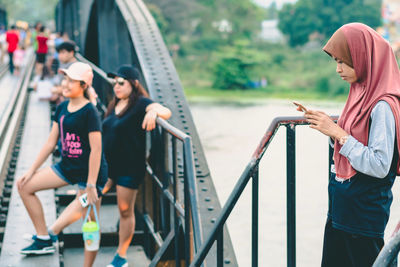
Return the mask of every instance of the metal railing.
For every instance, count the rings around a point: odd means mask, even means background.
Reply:
[[[190,266],[192,267],[201,265],[214,243],[217,242],[217,266],[223,266],[223,228],[230,214],[247,185],[252,177],[252,227],[252,256],[252,267],[258,266],[258,207],[259,197],[258,193],[259,185],[259,163],[280,126],[286,126],[287,132],[286,138],[287,150],[287,208],[287,266],[292,267],[296,266],[296,203],[295,186],[296,178],[295,167],[296,163],[295,156],[295,127],[298,125],[307,125],[309,124],[304,117],[278,117],[273,120],[252,156],[250,161],[243,172],[226,202],[210,233],[205,239],[199,251],[196,255]],[[332,119],[337,121],[337,116],[332,117]],[[330,156],[333,150],[330,150]]]
[[[26,100],[28,84],[33,71],[34,61],[34,57],[32,52],[28,52],[27,56],[28,58],[26,66],[24,67],[16,85],[16,89],[10,98],[9,103],[5,108],[2,115],[0,122],[0,174],[4,173],[7,163],[7,159],[10,155],[9,156],[9,152],[12,146],[12,141],[15,136],[15,130],[22,112]],[[2,66],[0,72],[0,77],[2,77],[8,69],[8,67]]]
[[[145,253],[152,258],[151,266],[155,266],[163,257],[172,258],[166,254],[170,245],[174,242],[174,255],[176,266],[180,266],[180,259],[184,258],[186,267],[190,264],[193,256],[201,246],[203,237],[199,209],[192,141],[191,137],[162,119],[157,117],[157,128],[151,132],[151,158],[156,159],[147,164],[146,169],[153,183],[151,201],[147,201],[145,182],[143,185],[142,192],[143,199],[141,211],[145,227]],[[92,66],[94,73],[93,86],[98,94],[98,107],[105,112],[109,97],[112,93],[112,85],[105,72],[81,55],[76,55],[79,60]],[[178,178],[182,178],[183,189],[178,182]],[[151,209],[146,203],[152,203]],[[178,147],[178,140],[183,146]],[[158,251],[154,251],[154,247],[158,247]],[[103,92],[107,89],[111,92]],[[181,239],[185,241],[181,245]],[[183,191],[183,196],[179,195]]]
[[[372,267],[397,267],[397,259],[400,249],[400,231],[398,231],[385,245],[380,252],[375,261]]]
[[[147,165],[147,171],[152,179],[153,189],[152,199],[153,207],[153,220],[150,220],[149,212],[151,213],[145,205],[147,196],[143,193],[143,205],[142,210],[147,228],[147,234],[153,235],[154,240],[160,240],[157,233],[161,233],[166,237],[164,243],[157,242],[159,248],[152,261],[149,266],[156,266],[166,252],[174,239],[174,256],[175,266],[180,266],[182,257],[185,261],[185,266],[189,266],[192,259],[192,255],[200,248],[202,241],[202,228],[199,213],[195,170],[192,143],[191,137],[169,124],[161,118],[157,118],[158,129],[159,135],[152,134],[153,143],[159,144],[153,150],[153,154],[150,161]],[[179,194],[182,190],[180,190],[179,178],[183,181],[183,198]],[[178,164],[178,155],[181,154],[183,162]],[[178,147],[178,141],[182,146],[180,150]],[[154,213],[154,210],[159,210],[159,213]],[[144,248],[149,250],[149,244]],[[183,171],[178,171],[180,166]],[[154,194],[157,190],[160,194]],[[142,192],[146,192],[145,187]],[[157,208],[156,203],[160,203]],[[193,245],[191,240],[193,235]]]

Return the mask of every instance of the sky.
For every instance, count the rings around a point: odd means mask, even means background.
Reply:
[[[265,7],[269,7],[272,2],[275,1],[277,5],[278,9],[282,7],[283,4],[288,3],[293,3],[297,1],[298,0],[253,0],[253,1],[261,6]]]

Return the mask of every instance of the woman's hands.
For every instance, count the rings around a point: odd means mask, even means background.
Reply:
[[[95,185],[90,184],[90,187],[89,184],[88,184],[85,191],[87,194],[87,201],[89,205],[95,204],[99,198],[98,197],[97,190],[95,186]]]
[[[17,182],[17,186],[18,190],[21,190],[26,183],[31,179],[34,173],[34,171],[28,170],[24,175],[19,178],[18,178]]]
[[[168,120],[171,116],[171,111],[167,108],[158,103],[152,103],[146,107],[146,113],[144,117],[142,125],[142,129],[149,131],[153,130],[156,126],[156,121],[157,117],[159,117],[165,120]]]
[[[348,135],[348,133],[339,126],[325,113],[321,111],[317,111],[309,110],[304,115],[307,119],[307,121],[311,124],[310,127],[311,128],[315,129],[328,136],[334,139],[338,140],[342,137]]]
[[[156,121],[158,113],[157,112],[155,109],[149,109],[146,113],[143,120],[142,127],[145,130],[150,131],[154,129],[156,125]]]

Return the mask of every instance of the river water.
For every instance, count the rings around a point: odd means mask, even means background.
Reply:
[[[298,116],[302,114],[296,111],[291,101],[279,100],[272,100],[255,103],[243,104],[190,103],[193,117],[198,130],[221,205],[224,204],[264,133],[273,119],[279,116]],[[324,226],[326,219],[328,196],[327,192],[328,178],[328,138],[320,133],[306,126],[296,126],[296,204],[297,266],[320,266]],[[286,129],[281,127],[260,163],[259,210],[259,266],[286,266]],[[251,266],[251,184],[250,182],[228,220],[228,227],[233,243],[239,266]],[[385,239],[390,235],[400,217],[400,182],[396,182],[393,189],[394,199],[392,206],[391,218],[388,224]],[[339,115],[344,103],[320,103],[315,101],[303,104],[308,108],[322,110],[331,115]]]

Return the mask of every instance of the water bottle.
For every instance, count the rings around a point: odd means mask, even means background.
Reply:
[[[100,228],[98,222],[99,222],[96,208],[94,204],[91,204],[88,209],[82,226],[82,231],[85,248],[88,251],[96,251],[99,249],[100,241]],[[93,208],[95,216],[96,221],[88,221],[92,205],[93,205]]]

